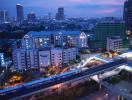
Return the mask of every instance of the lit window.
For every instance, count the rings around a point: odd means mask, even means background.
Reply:
[[[40,37],[39,42],[43,42],[42,37],[41,39]]]

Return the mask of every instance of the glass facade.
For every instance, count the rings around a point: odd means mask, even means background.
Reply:
[[[106,47],[107,41],[107,37],[116,36],[120,36],[121,37],[123,41],[122,40],[123,44],[123,48],[129,48],[129,41],[127,39],[125,31],[125,24],[123,23],[117,23],[113,22],[115,23],[99,23],[96,27],[94,31],[95,35],[94,33],[95,36],[92,43],[93,43],[94,47],[101,48],[101,49],[105,49]]]

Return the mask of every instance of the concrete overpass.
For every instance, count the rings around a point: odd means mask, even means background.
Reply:
[[[63,76],[53,79],[55,80],[49,80],[51,81],[47,83],[43,82],[40,85],[39,83],[30,87],[31,86],[27,87],[23,87],[23,86],[20,88],[12,91],[8,91],[4,93],[3,94],[1,90],[0,93],[0,97],[2,100],[6,100],[10,99],[12,100],[16,100],[28,97],[33,95],[36,94],[43,93],[41,92],[46,93],[43,91],[47,91],[50,90],[55,86],[59,86],[59,87],[61,86],[66,87],[70,84],[71,85],[75,85],[79,83],[89,79],[90,77],[91,76],[104,73],[104,72],[109,71],[113,69],[118,67],[123,64],[127,62],[126,61],[125,59],[118,59],[118,60],[108,63],[98,66],[94,68],[89,69],[82,71],[77,72],[77,73],[70,76]]]

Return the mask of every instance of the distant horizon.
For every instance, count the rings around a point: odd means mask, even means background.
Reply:
[[[68,0],[64,1],[60,0],[44,0],[46,1],[39,0],[35,1],[31,0],[1,0],[2,3],[0,5],[0,11],[3,10],[9,11],[8,12],[9,17],[13,17],[16,16],[16,5],[19,4],[23,5],[24,11],[24,15],[25,17],[28,13],[32,12],[36,13],[37,16],[43,16],[49,13],[49,11],[52,15],[53,18],[57,12],[58,7],[64,7],[65,11],[65,14],[67,18],[75,18],[73,17],[82,18],[92,18],[109,17],[113,17],[122,18],[123,16],[123,9],[124,1],[126,0],[108,0],[110,1],[102,0]]]

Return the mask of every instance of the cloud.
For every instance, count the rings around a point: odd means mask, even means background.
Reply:
[[[92,5],[90,4],[94,5],[92,4],[101,5],[123,5],[123,4],[125,0],[66,0],[65,3],[68,2],[66,3],[72,2],[70,3],[81,4],[87,4]],[[61,1],[63,0],[59,0]]]
[[[88,3],[92,1],[90,0],[67,0],[68,2],[79,3]]]
[[[104,10],[99,10],[95,13],[102,14],[110,14],[116,12],[117,9],[106,9]]]
[[[16,16],[16,9],[15,5],[18,3],[20,3],[24,6],[24,10],[25,14],[26,14],[32,11],[36,12],[39,15],[43,15],[44,13],[51,12],[54,14],[57,12],[57,8],[62,6],[65,7],[65,14],[68,16],[97,16],[97,14],[100,14],[100,16],[106,14],[110,13],[114,16],[122,16],[123,8],[123,4],[125,0],[0,0],[1,1],[0,6],[0,10],[8,10],[10,14],[11,15]],[[118,8],[118,12],[117,10]]]

